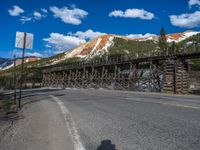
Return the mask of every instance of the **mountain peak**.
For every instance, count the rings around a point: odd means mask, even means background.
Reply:
[[[103,55],[106,52],[108,52],[109,48],[110,47],[114,44],[113,39],[115,38],[119,38],[127,41],[131,40],[136,41],[147,41],[149,40],[156,41],[157,43],[159,35],[152,36],[152,35],[147,37],[141,38],[130,38],[130,37],[113,34],[103,34],[92,40],[86,43],[82,44],[76,48],[70,51],[65,52],[65,55],[63,59],[66,59],[74,57],[86,58],[91,57]],[[179,42],[191,36],[198,34],[200,32],[194,31],[189,30],[181,33],[179,33],[167,34],[167,41],[170,42]]]
[[[76,57],[85,59],[89,59],[94,57],[97,56],[101,56],[108,52],[112,55],[113,54],[120,54],[124,53],[124,52],[128,54],[130,53],[133,55],[140,53],[145,56],[148,53],[152,51],[157,51],[158,47],[158,43],[159,37],[158,35],[154,35],[148,34],[151,36],[146,36],[143,38],[139,35],[140,38],[130,38],[130,37],[113,34],[103,34],[92,40],[88,42],[84,43],[73,49],[62,54],[60,54],[56,56],[54,56],[46,61],[45,65],[52,65],[57,64],[71,58]],[[190,37],[199,33],[200,33],[200,32],[194,31],[187,31],[180,33],[166,34],[167,40],[167,42],[174,42],[179,43],[179,42],[189,38]],[[1,70],[2,66],[0,66]]]

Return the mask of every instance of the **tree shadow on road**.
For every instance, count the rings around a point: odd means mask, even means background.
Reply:
[[[117,150],[115,144],[112,144],[112,141],[107,139],[102,141],[101,140],[101,145],[97,147],[97,149],[95,150]]]

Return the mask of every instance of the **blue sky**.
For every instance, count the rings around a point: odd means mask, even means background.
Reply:
[[[146,33],[153,34],[159,34],[160,29],[163,25],[168,33],[181,32],[188,30],[195,30],[199,31],[200,27],[200,0],[41,0],[0,0],[0,17],[1,21],[0,34],[0,57],[13,57],[13,51],[18,54],[19,54],[21,50],[14,47],[15,43],[15,37],[16,31],[29,32],[34,34],[34,45],[32,50],[26,50],[28,56],[33,55],[45,57],[53,55],[73,48],[80,44],[93,39],[99,35],[108,33],[124,35],[125,36],[136,37],[147,36]]]

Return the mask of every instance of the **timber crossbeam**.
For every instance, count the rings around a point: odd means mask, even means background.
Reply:
[[[84,62],[79,62],[71,64],[52,66],[48,67],[43,70],[43,86],[51,86],[88,88],[92,87],[97,88],[104,87],[115,89],[145,91],[164,92],[168,93],[183,94],[187,94],[188,90],[189,80],[188,82],[189,61],[187,60],[193,59],[200,58],[200,52],[192,52],[190,53],[186,53],[167,55],[136,58],[124,56],[116,57],[108,57],[105,59],[96,60]]]

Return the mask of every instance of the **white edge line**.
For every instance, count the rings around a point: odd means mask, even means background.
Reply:
[[[57,103],[59,106],[64,117],[65,123],[72,138],[75,148],[75,150],[86,150],[83,145],[81,141],[80,136],[78,133],[78,131],[75,125],[75,123],[69,111],[62,101],[58,98],[52,95],[50,95]]]

